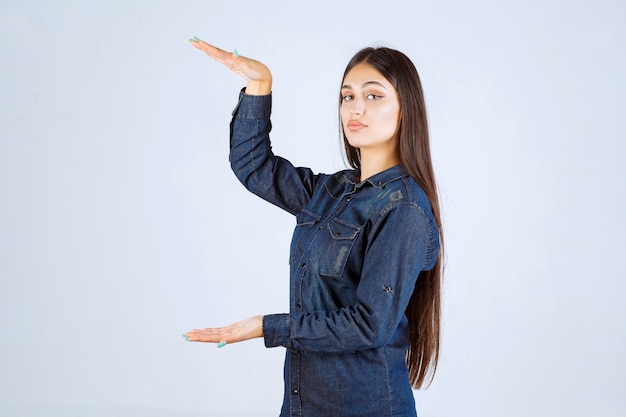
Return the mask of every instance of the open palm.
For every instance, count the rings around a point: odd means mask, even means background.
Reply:
[[[228,52],[199,39],[195,38],[190,40],[192,46],[203,51],[210,57],[222,64],[232,71],[238,74],[246,80],[248,84],[246,89],[246,93],[256,95],[268,94],[271,92],[272,76],[269,68],[259,61],[239,55],[235,53]]]

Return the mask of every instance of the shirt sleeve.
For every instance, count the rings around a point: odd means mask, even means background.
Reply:
[[[272,151],[270,140],[271,123],[270,119],[272,100],[272,95],[254,96],[245,94],[245,89],[242,89],[237,105],[233,112],[233,116],[230,126],[230,161],[232,170],[240,181],[248,190],[267,201],[295,215],[301,211],[311,198],[319,176],[307,168],[296,168],[287,160],[275,155]]]
[[[343,353],[379,347],[386,344],[393,336],[403,318],[420,272],[430,266],[433,257],[437,256],[439,246],[438,229],[429,216],[417,205],[406,203],[394,207],[372,228],[370,241],[356,293],[356,303],[335,311],[273,315],[265,316],[263,322],[264,340],[267,347],[283,346],[304,353]]]

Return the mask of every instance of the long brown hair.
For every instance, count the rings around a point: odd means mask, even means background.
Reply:
[[[406,311],[410,330],[410,345],[406,355],[411,385],[416,389],[421,388],[425,381],[432,382],[438,364],[440,345],[441,286],[443,275],[444,250],[440,207],[437,188],[431,160],[428,125],[425,104],[421,82],[417,70],[409,58],[400,51],[384,47],[377,48],[367,47],[356,53],[347,65],[341,82],[356,64],[365,63],[371,65],[392,84],[398,93],[401,111],[398,144],[398,148],[401,162],[409,174],[422,188],[428,197],[440,235],[440,252],[435,265],[431,270],[420,272],[415,288]],[[351,146],[341,128],[346,156],[349,164],[357,170],[360,166],[360,154],[358,149]]]

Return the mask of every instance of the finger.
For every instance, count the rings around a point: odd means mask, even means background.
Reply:
[[[203,329],[201,330],[195,329],[187,333],[187,334],[191,335],[202,336],[206,336],[206,337],[223,335],[229,333],[228,331],[222,328],[206,328],[208,329]]]
[[[215,335],[210,335],[199,333],[194,333],[190,332],[186,334],[185,335],[188,341],[195,342],[214,343],[218,343],[224,340],[223,337],[222,337]]]
[[[223,328],[207,328],[209,329],[197,330],[197,329],[187,332],[185,335],[189,341],[202,342],[214,343],[218,343],[224,341],[232,342],[231,337],[231,332]]]
[[[191,45],[201,50],[209,56],[223,63],[230,58],[238,58],[239,56],[238,52],[231,53],[221,49],[207,42],[203,41],[196,37],[192,38],[194,39],[190,39]]]

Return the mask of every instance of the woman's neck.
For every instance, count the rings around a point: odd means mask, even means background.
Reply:
[[[371,153],[365,152],[361,148],[360,161],[360,183],[372,176],[388,169],[400,163],[400,157],[396,152],[392,153],[387,153],[375,152]]]

